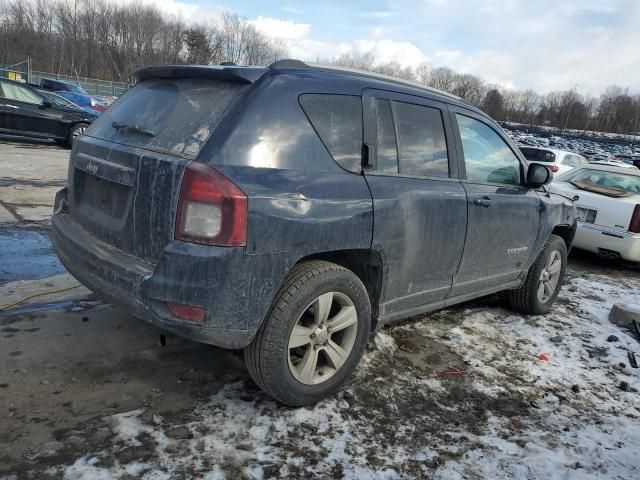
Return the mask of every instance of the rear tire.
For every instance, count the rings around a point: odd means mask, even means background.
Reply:
[[[567,263],[567,250],[566,245],[561,237],[551,234],[547,240],[542,250],[531,267],[523,284],[519,289],[506,292],[511,307],[520,313],[536,315],[548,313],[557,297],[563,282]]]
[[[301,406],[315,403],[335,393],[346,379],[353,373],[364,351],[371,327],[371,309],[368,294],[360,279],[350,270],[326,261],[311,261],[297,265],[289,274],[278,292],[266,318],[252,342],[244,351],[245,363],[251,377],[259,387],[272,397],[289,406]]]
[[[87,129],[89,125],[85,123],[80,123],[73,125],[70,129],[68,133],[67,139],[65,144],[68,148],[72,148],[75,138],[76,138],[83,134],[86,129]]]

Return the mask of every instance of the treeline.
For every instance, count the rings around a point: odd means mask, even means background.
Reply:
[[[459,73],[447,67],[433,67],[426,63],[414,67],[403,67],[398,62],[376,63],[374,53],[346,54],[333,59],[332,62],[342,66],[373,71],[414,81],[457,95],[469,103],[483,110],[496,119],[533,125],[544,125],[565,129],[589,130],[625,134],[640,132],[640,95],[630,93],[629,89],[614,85],[608,86],[599,97],[587,96],[578,93],[575,89],[553,92],[542,96],[530,89],[526,90],[511,89],[489,83],[474,75]]]
[[[136,2],[124,4],[102,0],[0,0],[0,64],[11,65],[31,57],[33,70],[76,76],[127,82],[131,80],[131,73],[140,66],[174,63],[219,63],[225,61],[247,64],[267,64],[286,56],[287,51],[283,44],[268,38],[245,19],[233,14],[223,14],[219,20],[203,25],[188,24],[180,18],[167,17],[155,6]]]
[[[31,58],[33,70],[127,82],[132,80],[131,73],[140,66],[174,63],[218,64],[225,61],[246,64],[264,65],[288,56],[285,44],[266,36],[245,18],[226,13],[215,21],[204,23],[188,23],[179,18],[166,16],[154,5],[137,3],[123,4],[106,0],[0,0],[0,64],[10,65]],[[378,63],[374,52],[333,57],[328,51],[325,62],[382,73],[415,81],[455,94],[500,120],[581,130],[591,130],[626,134],[640,131],[640,95],[630,93],[628,88],[610,86],[598,97],[581,95],[574,89],[541,95],[531,90],[510,89],[491,84],[474,75],[459,73],[447,67],[433,67],[427,63],[405,68],[397,62]]]

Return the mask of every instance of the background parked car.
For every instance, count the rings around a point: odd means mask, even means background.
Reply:
[[[77,105],[95,110],[101,112],[107,109],[110,103],[100,98],[89,95],[84,89],[75,83],[58,80],[48,79],[41,79],[40,84],[40,88],[44,90],[56,92],[59,95],[70,100]]]
[[[41,138],[50,138],[71,146],[75,138],[83,133],[98,115],[97,113],[91,113],[71,105],[61,105],[49,99],[36,89],[22,83],[0,78],[0,133]]]
[[[640,170],[628,165],[624,168],[611,165],[597,165],[591,164],[586,167],[575,169],[556,178],[550,187],[553,192],[574,198],[577,209],[578,226],[574,242],[574,247],[597,253],[607,258],[616,259],[621,258],[628,261],[640,262]]]
[[[621,162],[632,165],[636,166],[636,162],[640,162],[640,154],[614,154],[609,157],[609,160],[616,162]]]
[[[590,165],[606,165],[619,168],[635,168],[637,167],[632,164],[622,162],[618,160],[604,159],[600,160],[598,160],[590,162]]]
[[[81,106],[76,104],[70,100],[53,92],[38,89],[38,92],[42,94],[45,98],[55,104],[60,106],[79,109],[84,111],[93,117],[99,116],[99,112],[91,108]]]
[[[585,166],[589,163],[586,158],[580,155],[567,151],[548,148],[531,147],[527,146],[521,146],[520,149],[528,161],[543,164],[549,168],[553,172],[559,174],[563,173],[577,167]]]

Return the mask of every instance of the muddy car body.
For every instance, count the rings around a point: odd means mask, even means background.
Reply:
[[[293,406],[313,402],[336,390],[356,366],[370,332],[382,324],[503,290],[510,290],[516,308],[534,313],[546,312],[555,299],[575,230],[575,214],[571,200],[547,193],[548,170],[529,166],[517,148],[490,117],[447,94],[378,75],[313,66],[296,61],[280,61],[269,67],[148,67],[137,72],[139,83],[114,103],[75,144],[70,161],[68,187],[58,193],[53,220],[54,247],[66,268],[87,286],[115,303],[127,306],[137,316],[186,337],[227,348],[244,348],[247,366],[256,383],[276,398]],[[552,251],[558,254],[554,286],[543,278]],[[538,285],[546,296],[536,303]]]

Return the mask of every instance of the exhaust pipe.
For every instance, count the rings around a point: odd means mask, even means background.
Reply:
[[[617,252],[605,249],[599,249],[597,254],[603,258],[605,258],[611,260],[617,260],[621,258],[620,254]]]

